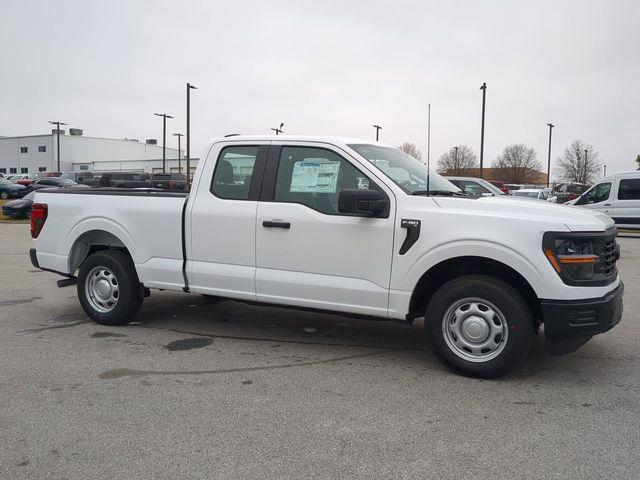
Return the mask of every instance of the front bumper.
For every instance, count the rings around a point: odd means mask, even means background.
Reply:
[[[541,300],[545,336],[547,341],[561,341],[577,339],[583,339],[587,340],[594,335],[606,332],[618,324],[621,319],[623,311],[623,301],[624,285],[621,281],[617,288],[600,298],[577,300]]]

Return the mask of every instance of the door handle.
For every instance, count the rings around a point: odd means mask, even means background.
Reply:
[[[610,206],[613,204],[607,203],[609,204],[604,204],[604,206]]]
[[[290,227],[290,222],[278,221],[263,221],[263,227],[268,228],[276,228],[289,229]]]

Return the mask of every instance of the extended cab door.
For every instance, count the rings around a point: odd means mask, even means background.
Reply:
[[[576,201],[574,205],[589,208],[611,216],[613,208],[612,187],[612,182],[604,182],[596,185],[586,192]]]
[[[640,178],[620,178],[618,185],[617,194],[614,203],[613,213],[611,215],[619,226],[630,228],[640,228]]]
[[[276,145],[274,140],[271,146],[256,223],[257,255],[256,288],[258,301],[387,317],[394,229],[395,201],[393,193],[347,153],[335,147],[320,143],[287,143]],[[341,189],[376,189],[384,193],[389,202],[388,211],[380,218],[342,215],[338,211],[338,196]]]
[[[259,141],[246,144],[227,142],[213,145],[206,159],[202,159],[204,166],[190,193],[193,202],[186,216],[189,227],[185,238],[187,243],[187,276],[191,291],[199,293],[250,300],[255,300],[255,281],[256,259],[255,254],[256,216],[259,194],[269,141]]]

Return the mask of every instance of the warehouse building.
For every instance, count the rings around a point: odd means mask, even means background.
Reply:
[[[122,139],[102,138],[84,136],[82,130],[71,128],[68,133],[60,129],[60,170],[64,172],[85,170],[106,171],[121,170],[153,173],[162,171],[162,146],[154,139],[149,139],[143,142],[127,138]],[[10,137],[0,137],[0,174],[41,173],[57,171],[57,130],[53,129],[51,134]],[[177,172],[180,165],[182,173],[186,173],[186,163],[183,158],[179,163],[177,149],[166,147],[166,172]],[[180,157],[184,157],[184,152],[180,151]],[[195,168],[195,161],[190,167]]]

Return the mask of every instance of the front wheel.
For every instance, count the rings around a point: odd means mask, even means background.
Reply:
[[[97,323],[105,325],[121,325],[129,323],[138,312],[142,304],[143,294],[136,271],[130,256],[121,251],[115,250],[98,251],[89,256],[83,263],[80,269],[77,285],[77,292],[82,307],[86,314]]]
[[[0,198],[4,199],[8,199],[9,197],[9,196],[8,192],[4,191],[0,193]]]
[[[530,349],[535,331],[532,315],[529,307],[518,291],[508,284],[493,277],[482,275],[469,275],[454,279],[443,286],[435,293],[428,305],[426,312],[427,328],[437,357],[448,367],[462,374],[484,378],[494,378],[504,375],[521,364]]]

